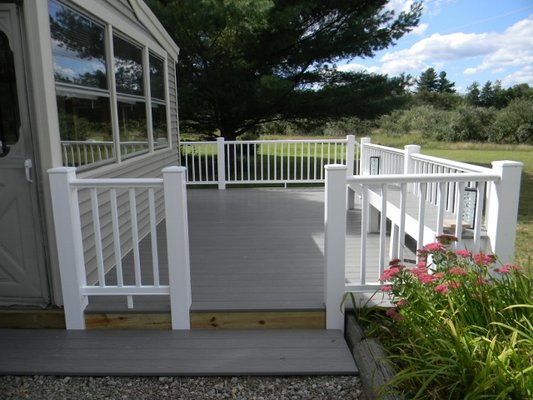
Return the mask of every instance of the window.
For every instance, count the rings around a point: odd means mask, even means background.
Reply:
[[[107,89],[104,36],[104,27],[92,21],[71,9],[53,0],[49,4],[50,25],[54,63],[54,74],[56,82],[64,82],[84,86],[103,89]]]
[[[0,90],[3,96],[0,96],[0,157],[7,156],[11,146],[17,144],[19,139],[20,118],[18,107],[18,103],[16,85],[16,80],[13,54],[10,47],[8,39],[4,32],[0,32]]]
[[[117,161],[150,151],[149,143],[153,139],[154,149],[168,148],[167,122],[167,108],[165,96],[165,71],[163,59],[121,33],[113,32],[112,43],[107,43],[106,26],[56,0],[49,0],[49,12],[52,50],[63,161],[64,165],[86,167]],[[108,59],[106,49],[112,45],[113,50],[112,59]],[[114,75],[115,87],[109,87],[110,73]],[[144,65],[144,52],[149,54],[148,65]],[[147,108],[152,110],[150,121],[147,117]],[[152,95],[147,99],[147,85]],[[116,96],[116,105],[109,101]],[[118,131],[114,131],[114,126],[118,126]],[[152,131],[152,139],[147,135]],[[120,151],[115,148],[118,142]]]
[[[152,119],[152,125],[154,140],[154,146],[155,148],[168,146],[168,139],[166,113],[165,88],[164,81],[165,77],[164,68],[164,61],[150,53],[149,58],[150,80],[151,103]]]
[[[114,69],[117,92],[140,96],[144,96],[143,74],[142,55],[142,49],[139,47],[115,35],[113,36],[114,58]]]
[[[144,95],[142,52],[142,48],[116,35],[113,36],[114,59],[114,70],[116,85],[118,104],[119,133],[120,137],[121,153],[125,158],[139,153],[148,151],[148,136],[146,116],[146,103]]]

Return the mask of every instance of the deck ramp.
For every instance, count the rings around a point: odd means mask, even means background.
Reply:
[[[189,331],[105,330],[68,331],[64,330],[23,330],[5,329],[0,331],[0,375],[45,375],[138,376],[195,376],[224,375],[228,376],[253,375],[353,375],[357,373],[357,369],[341,332],[333,330],[236,330],[214,331],[199,330]]]

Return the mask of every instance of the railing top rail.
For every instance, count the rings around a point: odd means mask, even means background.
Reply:
[[[467,172],[489,173],[493,170],[490,168],[478,166],[467,163],[455,161],[438,157],[422,154],[416,153],[411,155],[413,160],[421,161],[425,161],[443,166],[460,170]]]
[[[70,182],[72,187],[83,188],[108,188],[112,187],[133,188],[139,188],[162,187],[163,183],[163,178],[103,178],[101,179],[75,179]]]
[[[380,150],[385,152],[396,153],[400,155],[404,155],[404,150],[385,146],[376,144],[368,143],[366,143],[365,146],[369,148],[372,148]]]
[[[347,139],[282,139],[280,140],[242,140],[224,141],[224,144],[264,144],[287,143],[291,144],[296,143],[323,143],[340,144],[347,143]],[[212,141],[181,141],[181,144],[215,144],[218,142]],[[354,143],[358,144],[357,142]]]
[[[425,174],[401,174],[379,175],[371,175],[351,176],[347,177],[347,182],[357,184],[376,184],[399,183],[412,183],[455,182],[487,181],[496,181],[500,179],[500,175],[493,173],[463,173],[459,174],[455,173],[448,173],[446,174],[433,174],[429,175]]]
[[[112,141],[105,141],[89,140],[83,141],[79,140],[75,141],[61,140],[60,143],[63,144],[81,144],[85,145],[98,144],[114,144],[114,142]],[[144,141],[121,141],[120,145],[135,144],[145,144],[148,142]]]

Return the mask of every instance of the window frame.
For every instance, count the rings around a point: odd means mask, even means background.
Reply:
[[[168,53],[158,44],[151,39],[148,34],[130,26],[126,23],[119,24],[120,19],[112,18],[109,22],[95,16],[102,8],[93,2],[86,4],[84,0],[72,0],[79,4],[71,5],[59,0],[48,0],[48,5],[52,1],[77,13],[104,28],[105,63],[108,89],[92,88],[54,80],[56,92],[56,96],[62,93],[78,94],[82,97],[87,95],[109,98],[111,125],[114,147],[114,157],[105,160],[77,166],[78,170],[83,171],[100,167],[104,165],[120,164],[125,161],[141,156],[171,149],[172,145],[171,112],[169,82]],[[114,35],[140,48],[142,52],[143,82],[143,95],[134,95],[117,92],[115,76],[113,39]],[[146,131],[149,149],[128,155],[123,155],[121,150],[118,102],[129,99],[145,102]],[[149,59],[150,55],[157,58],[163,62],[163,69],[164,101],[156,99],[152,100],[150,89],[150,68]],[[155,139],[153,131],[152,104],[155,100],[156,104],[165,106],[166,132],[167,145],[162,146],[154,146]]]

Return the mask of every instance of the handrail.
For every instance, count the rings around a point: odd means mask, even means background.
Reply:
[[[459,170],[475,172],[488,172],[493,171],[489,168],[452,160],[448,160],[443,158],[417,153],[411,155],[412,159],[418,161],[425,161],[433,163],[442,166]]]
[[[71,181],[71,186],[79,188],[95,188],[118,187],[138,188],[161,187],[163,186],[163,178],[123,178],[119,179],[115,178],[102,178],[100,179],[75,179]]]
[[[404,153],[405,152],[401,149],[398,149],[386,146],[371,143],[367,143],[364,145],[370,148],[381,150],[385,152],[393,153],[397,153],[403,155]]]
[[[444,181],[451,182],[489,181],[496,181],[500,179],[499,175],[492,173],[463,173],[459,174],[455,173],[449,173],[445,174],[399,174],[377,175],[351,176],[346,178],[348,184],[354,183],[369,184],[384,184],[389,183],[393,184],[398,183],[436,183]]]

